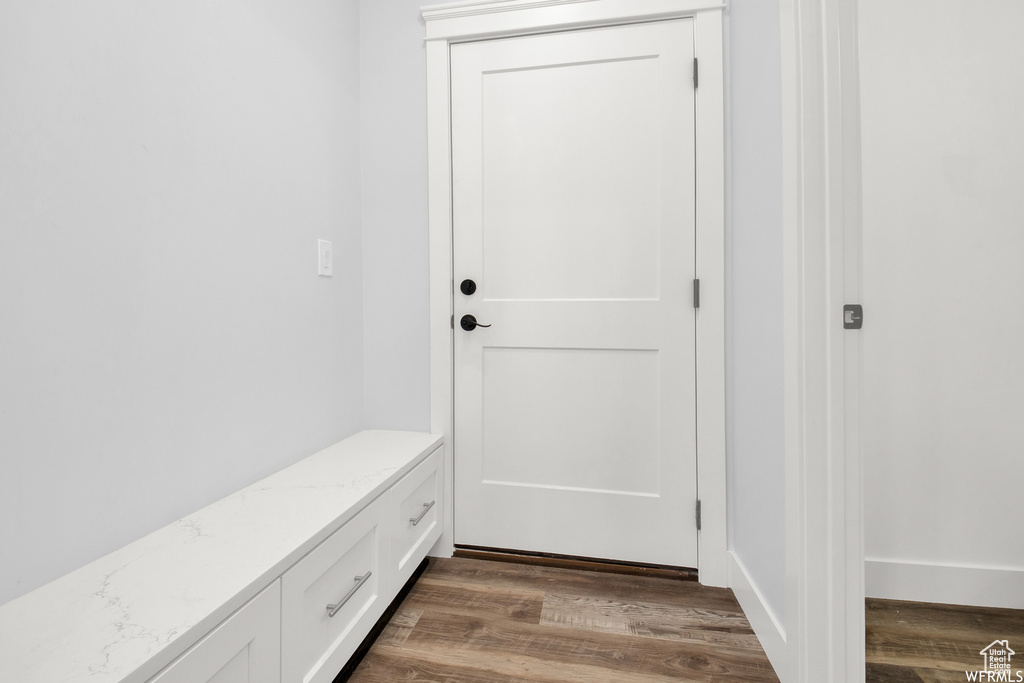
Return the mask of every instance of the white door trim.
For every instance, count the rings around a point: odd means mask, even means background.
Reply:
[[[856,0],[781,0],[784,183],[783,214],[784,253],[786,561],[785,658],[775,665],[783,681],[855,682],[864,680],[864,603],[862,507],[859,441],[860,334],[842,329],[842,306],[860,299],[860,128]]]
[[[430,394],[431,432],[444,434],[447,445],[453,443],[452,219],[449,44],[476,39],[684,17],[694,18],[695,52],[700,64],[699,85],[696,93],[697,235],[697,273],[702,285],[697,330],[697,483],[702,505],[702,530],[698,536],[698,567],[701,583],[723,587],[727,583],[726,518],[724,331],[724,143],[722,3],[703,0],[482,0],[426,7],[421,10],[426,24],[430,294]],[[445,531],[431,554],[450,556],[453,550],[454,455],[450,446],[447,450]],[[694,519],[681,519],[680,524],[694,524]]]
[[[711,10],[721,12],[725,5],[721,0],[471,0],[420,8],[426,24],[426,37],[428,41],[441,39],[453,41],[531,33],[694,16],[698,12]]]

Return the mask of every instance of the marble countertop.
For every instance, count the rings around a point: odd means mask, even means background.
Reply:
[[[0,607],[0,682],[53,683],[74,681],[142,683],[159,671],[298,560],[440,445],[441,436],[412,432],[363,431]]]

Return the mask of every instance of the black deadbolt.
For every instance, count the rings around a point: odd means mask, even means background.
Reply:
[[[473,280],[469,279],[464,279],[460,285],[460,291],[465,295],[470,295],[474,294],[477,288],[476,284]]]
[[[490,323],[486,325],[478,323],[474,315],[470,314],[466,314],[460,320],[460,326],[467,331],[471,331],[478,327],[491,327]]]

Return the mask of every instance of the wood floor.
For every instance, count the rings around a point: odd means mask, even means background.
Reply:
[[[996,609],[874,599],[867,599],[866,604],[866,654],[868,683],[962,683],[967,680],[965,672],[983,669],[983,661],[980,651],[995,640],[1008,640],[1010,647],[1020,653],[1010,661],[1014,671],[1024,668],[1024,610]]]
[[[635,683],[677,681],[775,682],[779,681],[730,590],[709,588],[693,582],[456,558],[433,560],[351,678],[351,683],[392,683],[396,681],[443,681],[453,683],[509,683],[521,681],[553,683]]]

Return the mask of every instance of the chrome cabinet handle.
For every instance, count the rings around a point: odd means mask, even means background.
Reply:
[[[351,598],[358,590],[372,575],[372,571],[368,571],[362,576],[357,576],[353,578],[358,583],[336,604],[327,604],[326,609],[329,617],[333,618],[337,613]]]
[[[422,510],[418,517],[414,517],[409,519],[413,526],[417,525],[434,505],[436,501],[432,501],[429,503],[424,503],[423,505],[424,509]]]

